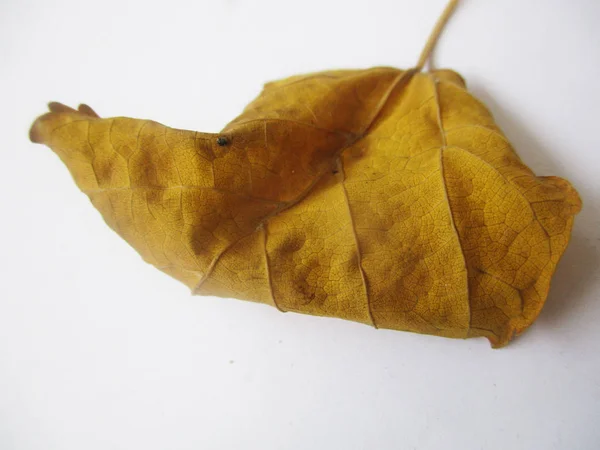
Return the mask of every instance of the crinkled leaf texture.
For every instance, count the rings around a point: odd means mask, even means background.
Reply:
[[[267,84],[260,96],[220,133],[210,134],[169,128],[153,121],[124,118],[100,118],[85,104],[78,111],[53,103],[50,112],[35,120],[30,139],[50,146],[64,161],[81,190],[86,193],[107,222],[151,264],[188,285],[196,294],[232,297],[270,304],[281,310],[342,318],[380,327],[457,338],[484,336],[499,348],[534,322],[546,299],[552,274],[569,240],[573,218],[582,206],[577,193],[568,182],[556,177],[537,177],[518,157],[486,108],[467,91],[461,77],[448,69],[424,73],[383,67],[364,70],[341,70],[298,76]]]

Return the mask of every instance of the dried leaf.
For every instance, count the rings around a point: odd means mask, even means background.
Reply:
[[[380,327],[460,338],[485,335],[495,347],[503,345],[534,322],[548,294],[551,276],[568,242],[574,215],[580,210],[580,199],[569,183],[557,177],[537,177],[520,160],[483,105],[466,91],[462,77],[451,71],[424,73],[387,68],[322,72],[266,84],[264,92],[218,135],[169,128],[155,122],[125,118],[99,119],[87,105],[76,111],[59,104],[50,104],[51,112],[35,120],[30,139],[50,146],[62,159],[81,188],[111,226],[151,264],[187,284],[196,294],[232,297],[270,304],[281,310],[344,318]]]
[[[556,177],[537,177],[521,161],[484,106],[467,92],[462,77],[450,70],[420,71],[456,2],[452,1],[436,26],[416,68],[406,71],[383,67],[366,70],[338,70],[299,76],[267,84],[261,95],[218,135],[169,128],[156,122],[126,118],[101,119],[85,104],[77,111],[57,103],[50,104],[50,112],[36,119],[30,133],[31,140],[49,146],[62,158],[81,190],[86,193],[109,225],[153,265],[188,285],[195,294],[231,297],[270,304],[281,310],[347,319],[379,327],[459,338],[485,336],[498,348],[535,321],[547,297],[552,274],[569,241],[573,218],[582,206],[578,195],[568,182]]]

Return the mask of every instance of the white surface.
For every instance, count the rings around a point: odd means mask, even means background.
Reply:
[[[534,327],[504,350],[492,350],[484,339],[461,341],[372,329],[355,323],[282,313],[268,307],[231,300],[191,297],[184,286],[148,266],[106,226],[51,150],[27,142],[27,127],[51,99],[74,105],[84,100],[101,114],[151,118],[175,127],[215,131],[236,115],[268,80],[305,71],[378,65],[412,66],[446,0],[372,0],[357,2],[306,0],[299,2],[232,0],[226,2],[36,1],[5,0],[0,4],[1,191],[0,408],[0,448],[5,450],[214,449],[599,449],[600,438],[600,311],[599,248],[600,140],[598,130],[600,59],[600,2],[592,1],[537,0],[465,1],[442,37],[437,62],[463,73],[471,89],[487,103],[522,157],[539,174],[570,178],[585,201],[570,246],[556,274],[548,303]]]

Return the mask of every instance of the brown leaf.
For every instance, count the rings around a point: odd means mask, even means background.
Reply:
[[[120,117],[101,119],[85,104],[78,111],[56,103],[31,126],[31,140],[51,147],[64,161],[81,190],[86,193],[109,225],[136,249],[146,261],[188,285],[195,294],[231,297],[270,304],[281,310],[342,318],[380,327],[458,338],[485,336],[498,348],[532,324],[546,300],[553,272],[569,241],[573,218],[582,205],[577,193],[567,181],[554,177],[537,177],[519,159],[485,107],[467,92],[462,77],[448,69],[422,73],[420,66],[408,71],[382,67],[365,70],[340,70],[298,76],[267,84],[260,96],[218,135],[173,129],[155,122]]]

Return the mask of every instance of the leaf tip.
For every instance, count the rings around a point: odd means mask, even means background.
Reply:
[[[68,112],[66,113],[71,113],[75,112],[76,113],[77,111],[59,102],[52,102],[48,103],[48,108],[50,112],[63,113]]]
[[[96,118],[100,118],[100,117],[89,105],[85,104],[80,104],[78,107],[78,112],[88,116]]]
[[[40,116],[34,121],[29,130],[29,134],[28,135],[31,142],[36,143],[44,143],[43,134],[41,129],[42,123],[51,113],[47,113]]]
[[[85,104],[80,104],[77,110],[58,102],[50,102],[48,105],[49,112],[41,115],[34,121],[29,131],[29,138],[32,143],[44,143],[49,130],[47,128],[47,124],[53,121],[53,119],[65,118],[70,121],[74,117],[81,117],[94,119],[99,118],[99,115],[89,106]]]

